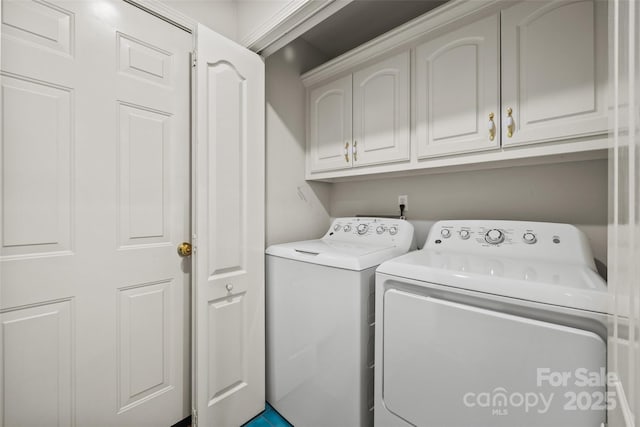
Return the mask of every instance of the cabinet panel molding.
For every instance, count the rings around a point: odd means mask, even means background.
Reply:
[[[500,145],[498,136],[491,138],[488,126],[490,113],[494,114],[494,124],[498,127],[499,105],[499,48],[498,39],[499,23],[497,14],[489,17],[424,43],[416,48],[415,96],[416,120],[416,141],[418,158],[423,158],[493,149],[497,149]]]

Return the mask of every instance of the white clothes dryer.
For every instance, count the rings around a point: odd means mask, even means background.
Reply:
[[[267,250],[266,269],[267,401],[295,427],[347,426],[351,427],[372,426],[373,419],[374,298],[375,269],[382,261],[404,254],[414,246],[414,228],[405,220],[374,218],[341,218],[334,220],[328,232],[321,239],[270,246]]]
[[[469,427],[532,426],[598,427],[606,421],[606,407],[611,398],[606,386],[606,341],[607,301],[606,283],[597,273],[586,237],[575,227],[563,224],[510,221],[442,221],[433,225],[423,249],[383,263],[376,272],[375,426]]]

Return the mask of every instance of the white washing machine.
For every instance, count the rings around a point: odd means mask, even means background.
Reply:
[[[572,225],[509,221],[441,221],[433,225],[423,249],[383,263],[376,272],[375,425],[383,427],[401,426],[446,427],[518,426],[523,427],[598,427],[606,421],[606,407],[615,397],[606,388],[606,341],[607,299],[606,284],[598,274],[585,236]]]
[[[374,298],[375,268],[383,261],[407,253],[414,244],[414,230],[412,225],[404,220],[375,218],[341,218],[334,220],[328,232],[321,239],[270,246],[266,251],[267,255],[266,263],[267,401],[295,427],[345,426],[352,427],[373,425],[373,414]]]

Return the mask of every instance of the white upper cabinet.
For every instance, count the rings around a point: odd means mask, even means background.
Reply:
[[[606,132],[608,124],[606,105],[607,53],[607,2],[598,0],[580,0],[576,1],[524,1],[502,11],[502,105],[503,125],[502,146],[509,146],[600,134]],[[508,108],[512,111],[512,120],[508,118]]]
[[[448,3],[303,75],[302,80],[308,90],[308,128],[307,179],[330,180],[338,178],[433,168],[458,167],[489,162],[520,161],[542,163],[568,155],[580,159],[606,157],[608,123],[607,88],[608,56],[608,3],[604,0],[553,0],[493,1],[457,0]]]
[[[416,48],[415,84],[416,138],[418,158],[437,156],[500,148],[499,131],[499,20],[496,14],[430,40]]]
[[[351,167],[352,163],[352,149],[351,145],[352,133],[352,76],[348,75],[312,90],[309,94],[308,125],[308,168],[313,172],[333,170]]]
[[[353,73],[353,146],[352,153],[354,166],[361,166],[409,160],[410,150],[409,83],[410,55],[407,51]]]
[[[409,160],[410,146],[409,85],[410,53],[407,51],[310,90],[308,100],[308,170],[313,173],[369,165]]]

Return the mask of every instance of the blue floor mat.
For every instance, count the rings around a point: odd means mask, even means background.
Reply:
[[[247,423],[241,427],[294,427],[288,422],[276,411],[266,402],[265,411],[255,417]]]

